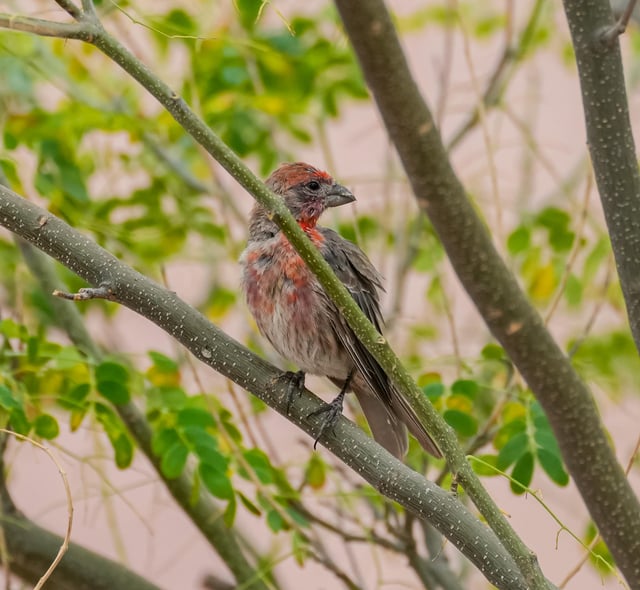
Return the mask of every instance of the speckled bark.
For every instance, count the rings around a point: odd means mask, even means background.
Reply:
[[[630,325],[636,346],[640,351],[640,176],[630,120],[619,44],[616,35],[610,43],[603,40],[604,32],[615,23],[607,0],[576,1],[565,0],[564,5],[575,51],[581,87],[589,151],[612,245],[619,277],[627,308]]]
[[[485,226],[475,212],[450,164],[434,121],[412,77],[387,10],[382,0],[336,0],[337,6],[390,136],[397,149],[420,207],[430,218],[441,239],[456,273],[491,331],[503,346],[546,411],[559,443],[563,457],[593,518],[631,587],[640,589],[640,506],[608,442],[591,394],[544,326],[539,316],[500,257]],[[619,137],[622,147],[610,142],[602,158],[623,162],[626,170],[635,165],[621,149],[630,142],[624,134]],[[626,235],[629,244],[639,237],[635,227],[618,213],[616,230]],[[583,16],[594,2],[571,2]],[[614,73],[619,70],[617,53],[608,63]],[[633,251],[627,251],[627,257],[640,256],[637,246]],[[632,182],[625,190],[636,191]],[[635,281],[640,280],[640,272],[636,272]]]

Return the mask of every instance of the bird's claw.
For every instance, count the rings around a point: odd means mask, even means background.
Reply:
[[[275,377],[274,381],[278,382],[285,381],[287,382],[286,393],[286,412],[289,414],[291,406],[295,397],[300,397],[305,385],[305,373],[302,371],[292,372],[294,371],[285,371]]]
[[[343,390],[334,400],[320,408],[308,414],[308,418],[324,414],[326,415],[322,423],[318,434],[314,441],[313,449],[316,450],[317,444],[325,431],[329,428],[333,428],[342,414],[345,391]]]

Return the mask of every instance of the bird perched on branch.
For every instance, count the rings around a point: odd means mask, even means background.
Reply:
[[[298,254],[264,207],[256,203],[250,218],[248,244],[240,259],[243,270],[242,286],[248,306],[260,330],[280,355],[300,367],[298,387],[304,383],[304,373],[326,376],[341,389],[340,394],[319,413],[328,413],[322,428],[333,423],[341,412],[345,393],[350,390],[355,393],[375,439],[396,457],[402,458],[407,452],[407,428],[425,449],[438,458],[442,455],[408,403],[392,384],[380,365],[356,336],[317,279]],[[331,229],[316,225],[325,209],[351,203],[356,199],[347,188],[335,182],[330,175],[305,163],[283,163],[268,179],[265,185],[282,198],[297,222],[320,252],[367,317],[380,333],[383,322],[379,301],[379,291],[383,289],[381,276],[361,249]]]

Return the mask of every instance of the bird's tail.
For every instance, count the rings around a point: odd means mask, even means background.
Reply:
[[[432,455],[437,458],[441,458],[442,454],[435,442],[418,418],[406,399],[392,386],[392,398],[391,403],[394,411],[402,422],[405,424],[409,431],[418,441],[423,448]]]
[[[389,387],[391,404],[384,402],[357,373],[351,387],[356,395],[372,432],[374,439],[399,459],[403,459],[408,449],[407,428],[425,450],[437,458],[441,458],[442,454],[432,438],[428,433],[405,398],[393,387]]]
[[[385,405],[377,395],[373,394],[369,388],[360,388],[354,387],[353,389],[370,428],[374,439],[398,459],[402,460],[406,454],[408,447],[407,430],[405,426],[391,409]]]

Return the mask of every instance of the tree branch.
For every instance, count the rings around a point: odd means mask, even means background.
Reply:
[[[34,18],[8,14],[4,13],[0,13],[0,27],[11,30],[30,33],[42,36],[72,39],[82,39],[89,42],[90,34],[87,29],[87,25],[78,23],[63,23]]]
[[[4,531],[7,547],[11,560],[11,571],[27,582],[36,584],[48,567],[64,541],[62,537],[40,527],[24,516],[16,507],[7,489],[4,474],[3,447],[0,456],[0,525]],[[115,588],[125,588],[129,590],[159,590],[159,588],[116,562],[94,553],[75,543],[70,543],[64,557],[47,581],[46,588],[53,590],[111,590]]]
[[[592,516],[629,584],[640,588],[640,506],[606,437],[597,409],[588,389],[544,326],[539,316],[498,254],[483,222],[476,213],[452,168],[431,115],[410,72],[390,17],[383,0],[335,0],[388,132],[398,151],[421,209],[428,214],[444,246],[457,275],[493,334],[502,345],[544,408],[560,446],[563,457]],[[608,145],[611,165],[637,169],[637,162],[626,154],[622,161],[613,155],[628,141],[626,135]],[[592,82],[600,84],[604,93],[609,93],[608,75],[603,67]],[[622,214],[617,223],[626,227],[629,240],[640,240],[640,228],[632,230]],[[574,0],[575,12],[587,18],[583,2]],[[527,563],[525,549],[521,547],[518,553],[530,575],[534,573]],[[640,264],[639,245],[626,252]],[[605,103],[613,109],[615,104],[608,96],[592,102]],[[640,270],[635,269],[635,282],[640,281]],[[457,475],[464,487],[466,474]],[[578,28],[584,31],[590,30],[582,23]],[[610,62],[610,67],[616,70],[620,66]]]
[[[15,194],[7,188],[0,186],[0,224],[58,260],[92,285],[109,285],[114,299],[150,320],[179,341],[196,357],[262,400],[310,435],[315,436],[320,425],[318,419],[309,419],[308,415],[322,406],[323,402],[306,391],[287,413],[287,384],[274,379],[280,371],[229,337],[176,295],[133,270],[61,220]],[[321,443],[380,492],[399,503],[419,517],[427,520],[480,569],[490,582],[504,590],[523,590],[528,587],[513,560],[490,529],[478,521],[459,500],[398,461],[350,421],[342,417],[332,432],[322,437]],[[212,517],[209,512],[201,514],[203,520]]]

